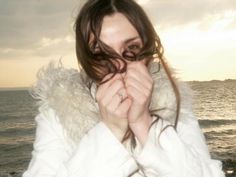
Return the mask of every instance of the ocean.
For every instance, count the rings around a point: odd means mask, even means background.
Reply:
[[[195,114],[199,119],[200,125],[206,138],[212,158],[223,160],[223,165],[228,177],[236,177],[236,80],[227,80],[225,81],[211,81],[201,82],[195,81],[187,82],[193,90],[194,96],[194,103],[193,105]],[[26,169],[31,158],[31,152],[33,148],[33,144],[35,133],[35,124],[34,119],[37,113],[37,108],[34,101],[30,96],[27,90],[7,90],[3,91],[0,91],[0,177],[20,177],[22,173]]]

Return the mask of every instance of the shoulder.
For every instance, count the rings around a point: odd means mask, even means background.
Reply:
[[[39,69],[39,70],[37,74],[37,80],[35,84],[31,87],[29,91],[31,96],[36,100],[38,101],[38,106],[47,105],[52,106],[62,99],[69,99],[75,97],[80,97],[78,96],[84,93],[90,95],[89,84],[91,84],[91,80],[87,77],[86,73],[81,69],[79,70],[71,68],[69,69],[64,67],[62,63],[60,62],[51,61],[48,65],[46,65]]]
[[[51,62],[46,66],[40,69],[37,76],[37,81],[35,85],[31,88],[30,92],[33,98],[37,100],[38,105],[40,114],[47,114],[47,119],[51,119],[52,115],[56,115],[60,122],[62,126],[66,131],[70,138],[71,139],[76,142],[79,142],[83,135],[95,125],[98,121],[98,113],[97,106],[94,100],[93,96],[89,87],[90,81],[89,79],[83,70],[69,69],[66,68],[60,63]]]
[[[176,114],[177,105],[176,94],[173,85],[170,80],[163,66],[159,62],[153,61],[149,66],[149,71],[151,75],[154,82],[152,97],[150,107],[151,110],[158,110],[155,112],[163,118],[171,122],[172,123],[174,123],[175,119],[174,118]],[[192,113],[192,108],[193,92],[192,90],[187,83],[183,81],[179,78],[177,78],[177,72],[175,68],[170,67],[171,76],[173,79],[173,81],[176,85],[177,89],[179,93],[180,107],[180,112],[193,114]],[[180,116],[180,121],[186,121],[183,119],[187,119],[192,117],[184,116]]]
[[[36,132],[34,145],[35,149],[36,147],[41,148],[39,147],[44,147],[44,145],[49,145],[54,143],[54,145],[56,145],[58,141],[61,147],[62,146],[67,149],[73,147],[72,145],[73,145],[69,140],[67,136],[67,134],[60,121],[54,109],[47,107],[43,106],[45,107],[39,107],[39,112],[35,118],[36,126]]]

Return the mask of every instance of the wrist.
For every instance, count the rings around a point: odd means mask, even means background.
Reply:
[[[104,122],[110,130],[115,137],[121,142],[128,128],[128,126],[122,128],[118,126],[111,124],[110,124],[106,122]]]
[[[132,130],[134,134],[142,145],[145,144],[146,141],[148,136],[149,130],[150,127],[152,122],[152,118],[150,114],[149,114],[147,115],[146,115],[139,119],[137,119],[138,121],[130,123],[129,124],[130,129]]]

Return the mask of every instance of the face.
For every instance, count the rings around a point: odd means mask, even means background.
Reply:
[[[121,56],[122,56],[123,52],[129,50],[135,51],[139,51],[142,47],[142,41],[137,31],[124,15],[120,13],[116,13],[111,16],[105,16],[103,20],[100,36],[100,40],[110,47]],[[123,68],[122,64],[124,63],[119,60],[117,61],[120,61],[120,67]],[[95,47],[95,51],[100,49],[97,47]],[[126,60],[128,65],[131,61]],[[145,62],[145,60],[144,60],[140,62]]]

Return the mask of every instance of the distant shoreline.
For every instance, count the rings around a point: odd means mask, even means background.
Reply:
[[[201,81],[196,80],[188,81],[183,81],[186,82],[191,82],[189,83],[194,82],[229,82],[234,81],[232,82],[236,81],[236,79],[225,79],[223,80],[215,80]]]
[[[208,82],[233,82],[231,81],[235,82],[236,80],[236,79],[227,79],[223,80],[212,80],[204,81],[194,80],[188,81],[184,81],[182,82],[192,83],[203,82],[201,83]],[[0,87],[0,91],[12,91],[23,90],[27,90],[31,87]]]
[[[3,87],[1,88],[0,86],[0,91],[14,91],[23,90],[27,90],[31,87]]]

